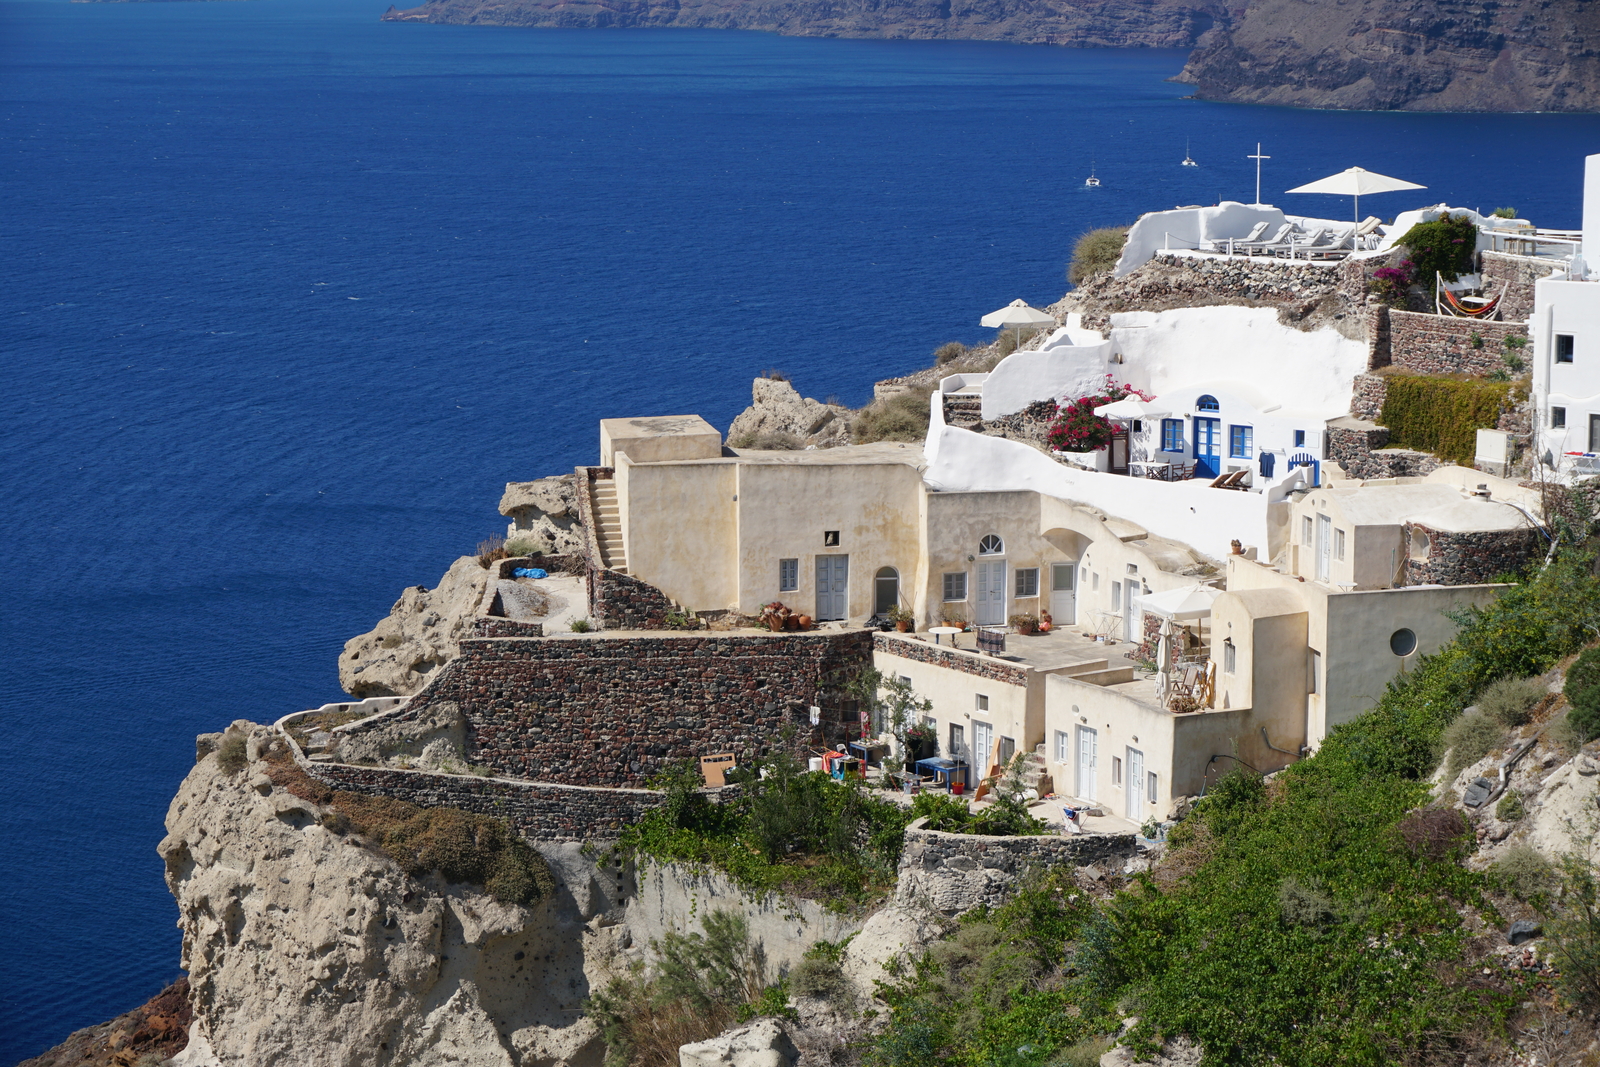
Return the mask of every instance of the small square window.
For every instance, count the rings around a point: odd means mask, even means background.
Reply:
[[[1567,413],[1565,407],[1557,406],[1550,407],[1550,427],[1553,429],[1564,429],[1566,426],[1566,419]]]
[[[990,709],[989,696],[984,694],[976,694],[975,699],[975,711],[986,712]]]
[[[1341,529],[1334,530],[1334,555],[1339,560],[1344,560],[1346,551],[1345,547],[1346,541],[1346,533]]]
[[[1236,669],[1236,648],[1230,637],[1224,641],[1223,650],[1223,669],[1225,673],[1233,674]]]
[[[1294,447],[1304,447],[1306,442],[1306,431],[1302,430],[1294,430],[1293,437]]]
[[[780,559],[779,564],[780,569],[779,586],[779,592],[792,592],[798,590],[799,561],[796,557],[789,559]]]
[[[1015,596],[1019,598],[1029,598],[1038,596],[1039,572],[1037,568],[1018,568],[1015,572]]]
[[[1555,351],[1554,358],[1556,363],[1565,363],[1569,364],[1574,362],[1574,336],[1569,334],[1557,334],[1554,339],[1555,345]]]
[[[824,531],[824,547],[840,547],[840,531]]]
[[[943,575],[943,600],[947,602],[956,602],[965,601],[967,597],[967,573],[963,572],[948,572]]]

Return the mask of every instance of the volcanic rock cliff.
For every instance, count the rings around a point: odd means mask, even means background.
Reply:
[[[1206,0],[980,0],[618,0],[433,0],[410,10],[388,9],[385,20],[580,28],[653,27],[744,29],[804,36],[933,39],[977,39],[1090,47],[1190,48],[1227,13],[1227,5]]]
[[[1219,25],[1202,40],[1179,79],[1197,85],[1197,96],[1211,100],[1323,108],[1434,111],[1593,111],[1600,107],[1600,10],[1583,0],[1545,0],[1539,3],[1476,4],[1450,0],[1253,0],[1229,25]]]

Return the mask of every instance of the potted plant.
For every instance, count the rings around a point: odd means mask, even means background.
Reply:
[[[912,629],[915,617],[911,611],[897,605],[889,609],[887,616],[889,620],[893,622],[899,632],[907,632]]]
[[[813,619],[808,615],[804,614],[800,614],[796,617],[798,625],[798,628],[803,631],[811,629]]]
[[[780,602],[775,601],[764,606],[760,618],[762,623],[766,625],[772,632],[783,632],[792,613],[789,609]]]
[[[1010,616],[1008,621],[1019,635],[1031,635],[1038,630],[1040,619],[1032,613],[1019,613]]]
[[[903,745],[907,755],[907,765],[913,765],[919,760],[932,758],[937,752],[938,748],[937,732],[935,727],[926,723],[920,722],[908,726],[902,736]]]
[[[1039,632],[1049,632],[1053,627],[1053,617],[1047,612],[1040,612]]]

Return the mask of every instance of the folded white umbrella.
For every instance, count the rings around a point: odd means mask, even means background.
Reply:
[[[1359,196],[1394,191],[1425,189],[1425,186],[1365,170],[1359,167],[1352,167],[1339,173],[1287,191],[1287,193],[1313,193],[1339,195],[1352,195],[1355,199],[1355,219],[1359,222]]]

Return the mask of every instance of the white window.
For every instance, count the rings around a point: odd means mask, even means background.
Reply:
[[[1071,747],[1069,734],[1063,731],[1056,731],[1055,736],[1055,754],[1056,762],[1064,764],[1069,763],[1071,758]]]
[[[1311,650],[1309,660],[1309,692],[1314,695],[1321,693],[1322,654],[1318,651]]]
[[[1019,568],[1014,571],[1015,577],[1015,597],[1038,597],[1039,572],[1037,568]]]
[[[965,743],[965,733],[962,725],[952,723],[949,727],[949,754],[952,758],[960,760],[968,760]]]
[[[999,555],[1004,553],[1003,541],[996,535],[987,535],[981,539],[978,550],[979,555]]]
[[[973,725],[974,733],[972,763],[979,766],[980,771],[987,771],[988,762],[992,754],[994,733],[992,725],[984,722],[974,721]]]
[[[780,569],[779,592],[792,592],[798,590],[799,559],[795,558],[779,560]]]
[[[1098,592],[1100,587],[1100,576],[1098,572],[1094,572],[1092,575],[1092,591]]]
[[[1334,534],[1334,554],[1336,559],[1343,561],[1346,556],[1346,534],[1344,530],[1340,529],[1335,529]]]
[[[1111,587],[1111,610],[1114,612],[1121,610],[1121,605],[1122,583],[1119,581],[1113,581]]]
[[[943,600],[947,602],[954,602],[965,601],[967,597],[967,572],[951,572],[943,574]]]
[[[1157,803],[1158,797],[1158,780],[1156,772],[1148,772],[1147,777],[1147,798],[1149,803],[1153,804]]]
[[[1311,545],[1313,534],[1313,522],[1311,517],[1307,516],[1302,518],[1301,535],[1301,544],[1307,546]]]
[[[1122,784],[1122,757],[1112,756],[1112,784],[1117,785]]]
[[[989,696],[984,694],[977,694],[975,697],[975,710],[981,712],[987,712],[990,707]]]
[[[1224,641],[1223,650],[1223,669],[1225,673],[1233,674],[1236,669],[1236,648],[1230,637]]]
[[[1566,420],[1567,412],[1565,407],[1561,406],[1552,406],[1550,409],[1550,427],[1553,429],[1564,429],[1566,426]]]

